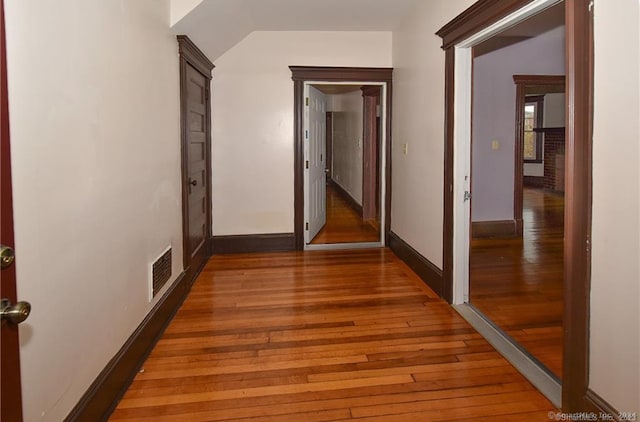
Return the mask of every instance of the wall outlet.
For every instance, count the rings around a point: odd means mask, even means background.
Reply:
[[[409,144],[405,143],[403,145],[403,154],[406,155],[408,154],[408,145]]]
[[[500,142],[497,140],[492,140],[491,145],[492,150],[499,150],[500,146]]]

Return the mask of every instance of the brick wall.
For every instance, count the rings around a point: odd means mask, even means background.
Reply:
[[[544,143],[544,177],[543,188],[558,191],[564,191],[564,178],[563,174],[564,170],[564,166],[558,169],[556,167],[556,155],[559,154],[564,155],[565,151],[565,133],[564,128],[560,128],[554,129],[545,130]],[[559,173],[563,173],[558,176],[556,175]]]

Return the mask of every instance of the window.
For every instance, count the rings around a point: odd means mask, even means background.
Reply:
[[[543,96],[538,96],[532,97],[528,96],[525,101],[524,118],[524,152],[523,156],[525,162],[530,162],[541,163],[543,150],[543,132],[535,129],[542,129],[543,125]]]

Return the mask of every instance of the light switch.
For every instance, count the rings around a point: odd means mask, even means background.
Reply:
[[[500,146],[500,142],[497,140],[492,140],[491,145],[492,150],[499,150]]]

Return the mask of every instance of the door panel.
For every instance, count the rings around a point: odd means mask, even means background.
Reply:
[[[305,110],[306,120],[305,135],[307,139],[305,151],[306,159],[305,168],[305,184],[306,198],[305,202],[306,220],[308,224],[308,229],[305,233],[305,241],[309,244],[326,223],[326,178],[325,167],[326,135],[326,96],[316,88],[306,85],[308,102]]]
[[[1,61],[0,78],[1,103],[0,130],[0,189],[1,193],[0,210],[0,244],[14,248],[14,237],[12,203],[12,192],[9,129],[8,96],[7,87],[6,44],[4,18],[4,4],[0,1],[0,38],[1,50],[0,57]],[[22,414],[20,366],[18,326],[4,319],[0,323],[0,421],[22,421]],[[0,283],[0,298],[7,299],[13,303],[17,303],[15,262],[1,270]]]
[[[208,106],[208,97],[207,93],[209,80],[201,73],[188,63],[186,69],[187,86],[186,93],[187,120],[186,147],[186,173],[188,177],[186,181],[187,201],[187,225],[185,229],[186,241],[185,255],[192,261],[199,261],[206,244],[209,232],[208,228],[209,214],[207,205],[209,202],[207,185],[209,174],[207,154],[208,148],[207,144],[209,127],[207,118]]]

